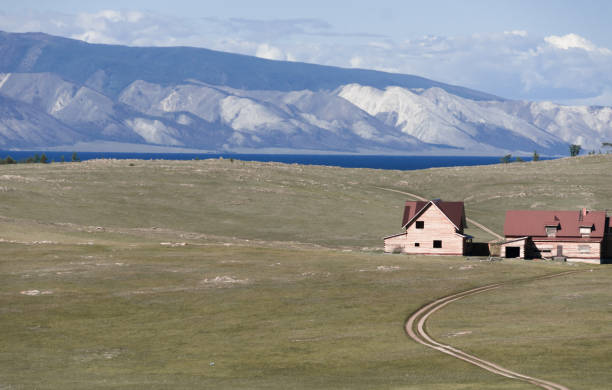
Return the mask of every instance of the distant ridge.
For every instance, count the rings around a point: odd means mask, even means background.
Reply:
[[[354,83],[382,89],[388,86],[398,86],[412,89],[437,87],[455,95],[474,100],[502,100],[496,96],[463,87],[441,83],[414,75],[396,74],[370,70],[334,67],[298,62],[278,61],[243,55],[191,47],[133,47],[114,45],[96,44],[40,33],[9,33],[1,31],[0,36],[0,72],[51,72],[75,83],[84,84],[101,69],[107,77],[102,86],[102,91],[112,96],[116,96],[133,81],[140,80],[165,85],[180,83],[188,79],[195,79],[209,84],[229,86],[233,88],[283,91],[304,90],[333,90],[345,84]]]
[[[494,155],[516,154],[567,155],[569,144],[580,144],[585,151],[597,150],[612,139],[612,107],[569,107],[547,102],[512,101],[485,93],[416,76],[273,60],[190,47],[133,47],[95,44],[38,33],[0,33],[0,148],[43,149],[53,147],[71,151],[77,145],[93,151],[113,145],[123,151],[146,148],[169,147],[225,153],[292,153],[297,152],[409,155]]]

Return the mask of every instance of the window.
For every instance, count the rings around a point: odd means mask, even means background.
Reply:
[[[579,245],[578,248],[579,253],[589,253],[590,251],[590,246],[588,245]]]
[[[433,243],[433,248],[442,248],[442,241],[440,240],[434,240]]]
[[[590,227],[580,227],[580,234],[584,236],[589,236],[592,230],[592,228]]]
[[[546,226],[546,232],[548,237],[555,237],[556,235],[557,230],[557,226]]]
[[[424,221],[416,221],[416,229],[424,229]]]
[[[419,242],[415,242],[414,245],[416,247],[420,247],[420,243]]]

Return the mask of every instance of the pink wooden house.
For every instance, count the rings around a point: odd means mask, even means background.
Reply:
[[[501,256],[508,258],[556,258],[564,260],[594,263],[601,263],[602,259],[609,258],[612,247],[612,235],[610,230],[609,221],[605,211],[590,211],[586,209],[576,211],[515,210],[507,210],[504,231],[506,240],[501,246]]]
[[[446,202],[439,199],[429,201],[407,201],[405,205],[402,227],[404,232],[384,238],[384,252],[431,255],[464,255],[471,241],[471,237],[462,233],[467,226],[463,202]]]

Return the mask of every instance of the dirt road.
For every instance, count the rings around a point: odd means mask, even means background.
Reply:
[[[462,360],[498,375],[530,383],[539,387],[549,390],[570,390],[562,385],[518,373],[502,367],[496,364],[467,353],[448,345],[441,344],[429,336],[425,329],[427,320],[431,315],[445,306],[453,302],[466,297],[496,289],[509,284],[518,282],[509,282],[492,284],[453,294],[436,300],[424,306],[412,314],[405,323],[405,330],[408,336],[417,342],[425,346]],[[579,271],[566,271],[563,272],[536,278],[531,278],[523,281],[534,281],[567,275]]]

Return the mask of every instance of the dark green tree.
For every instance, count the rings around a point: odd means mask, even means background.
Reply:
[[[532,161],[539,161],[540,157],[540,155],[536,152],[538,151],[534,151],[532,159]]]
[[[40,155],[39,154],[35,154],[34,159],[33,163],[34,162],[35,163],[39,163],[41,162],[40,157]]]
[[[501,164],[502,163],[509,163],[511,162],[511,158],[512,158],[511,154],[508,154],[504,156],[500,159]]]
[[[48,162],[48,158],[47,158],[46,154],[43,153],[40,157],[40,163],[46,164]]]
[[[71,160],[73,162],[80,162],[80,160],[76,152],[73,152]]]
[[[573,144],[569,146],[570,156],[574,157],[579,155],[581,150],[581,145]]]

